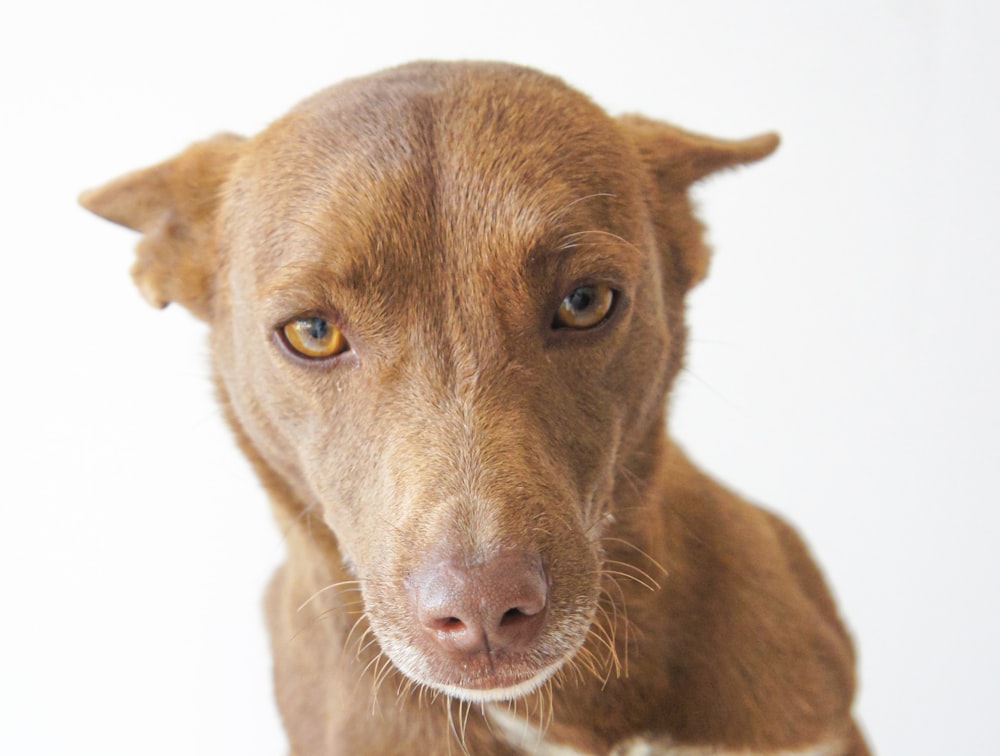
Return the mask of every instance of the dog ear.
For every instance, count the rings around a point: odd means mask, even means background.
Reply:
[[[131,272],[137,287],[151,305],[162,308],[171,302],[179,302],[201,319],[210,319],[216,262],[214,230],[220,196],[233,163],[240,153],[243,138],[228,133],[192,145],[178,156],[157,165],[127,174],[99,188],[84,192],[80,197],[80,203],[95,214],[144,234],[136,249],[137,257]]]
[[[743,140],[725,140],[688,132],[668,124],[636,115],[626,115],[618,119],[621,126],[636,147],[653,180],[655,218],[661,246],[667,247],[675,258],[685,287],[690,288],[704,278],[708,267],[709,253],[702,239],[702,226],[694,216],[687,191],[692,184],[714,172],[763,159],[777,148],[780,140],[776,133],[767,133]]]

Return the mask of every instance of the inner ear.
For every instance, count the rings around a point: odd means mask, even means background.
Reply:
[[[137,286],[148,301],[159,308],[176,301],[202,319],[209,320],[217,259],[215,228],[218,207],[233,164],[240,154],[244,140],[236,135],[224,134],[193,145],[177,156],[157,165],[132,172],[79,196],[81,204],[99,216],[142,233],[132,274]]]

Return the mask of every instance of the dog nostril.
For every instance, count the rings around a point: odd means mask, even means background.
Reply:
[[[458,632],[466,627],[465,623],[460,619],[456,617],[448,617],[438,621],[438,629],[445,632]]]
[[[507,610],[502,616],[499,625],[502,627],[507,627],[530,618],[530,616],[517,607]]]

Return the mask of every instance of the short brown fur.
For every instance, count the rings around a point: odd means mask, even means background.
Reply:
[[[636,115],[614,119],[557,80],[513,65],[421,63],[343,83],[311,98],[253,139],[218,136],[159,166],[134,173],[81,197],[86,208],[144,234],[133,275],[146,296],[157,307],[176,301],[210,323],[214,374],[227,419],[273,501],[289,554],[266,592],[278,702],[295,754],[518,753],[489,711],[498,706],[538,725],[546,741],[591,753],[621,752],[638,739],[660,753],[689,744],[765,754],[839,743],[830,753],[867,754],[850,712],[855,683],[853,649],[822,578],[798,536],[779,519],[737,497],[696,469],[666,434],[665,401],[684,358],[684,294],[707,274],[708,253],[688,198],[689,185],[714,171],[763,158],[778,146],[773,134],[734,143],[696,135]],[[542,613],[526,610],[516,618],[533,624],[509,646],[459,654],[420,619],[429,585],[453,579],[488,598],[506,583],[469,577],[512,554],[540,568],[525,568],[528,579],[544,576]],[[351,349],[332,360],[309,362],[294,355],[278,336],[283,322],[317,314],[344,332]],[[574,287],[605,283],[618,292],[614,308],[597,327],[580,331],[552,327],[555,308]],[[464,703],[438,691],[488,697],[532,676],[555,659],[561,669],[513,703]]]

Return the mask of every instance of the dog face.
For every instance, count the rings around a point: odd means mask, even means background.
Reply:
[[[663,402],[683,355],[683,295],[704,273],[707,257],[685,196],[689,183],[714,169],[762,157],[776,146],[772,136],[735,144],[699,137],[639,118],[614,120],[558,81],[524,69],[482,64],[419,64],[341,85],[316,95],[252,140],[217,137],[160,166],[133,174],[82,198],[95,212],[145,232],[134,274],[145,294],[158,305],[177,300],[210,322],[214,370],[233,421],[270,471],[333,532],[342,559],[360,583],[367,619],[384,653],[412,681],[471,701],[507,700],[532,691],[576,653],[592,631],[606,585],[602,536],[609,518],[640,496],[649,461],[663,436]]]

